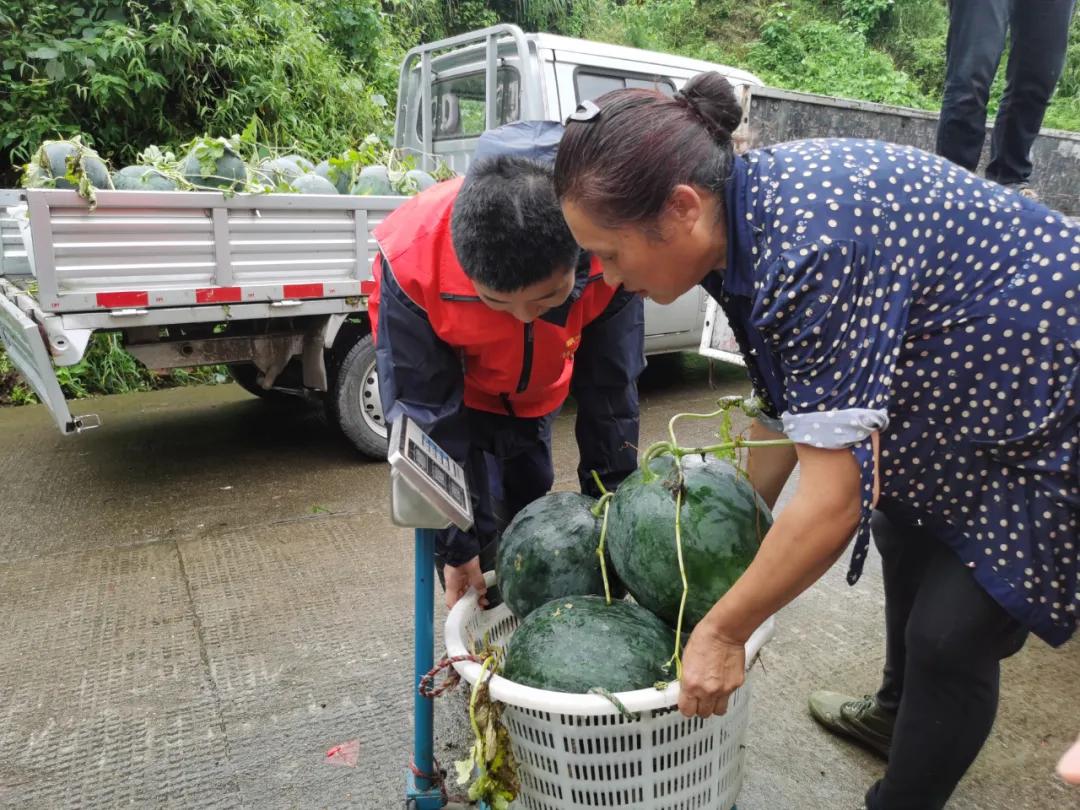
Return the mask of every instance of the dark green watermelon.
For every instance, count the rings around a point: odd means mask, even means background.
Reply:
[[[689,587],[683,630],[690,631],[728,590],[749,565],[772,521],[770,511],[745,479],[730,464],[714,459],[703,462],[699,456],[682,458],[684,489],[680,523],[683,554]],[[674,626],[677,620],[683,590],[675,541],[675,498],[677,474],[673,457],[665,456],[652,460],[651,468],[659,477],[647,484],[640,469],[620,484],[611,506],[606,545],[620,579],[637,601]]]
[[[227,147],[224,154],[216,160],[213,170],[206,173],[194,149],[188,153],[183,162],[181,170],[186,180],[198,190],[216,190],[220,189],[237,190],[243,188],[248,178],[248,171],[245,163],[237,154]]]
[[[289,184],[295,192],[305,194],[324,194],[337,195],[338,192],[335,186],[328,179],[313,173],[301,175],[291,180]]]
[[[30,187],[40,187],[64,189],[74,189],[78,184],[67,179],[68,163],[79,158],[79,165],[72,167],[76,179],[84,172],[91,186],[100,189],[111,189],[112,183],[107,166],[93,150],[77,141],[54,140],[44,142],[31,162],[31,170],[28,174],[26,185]]]
[[[602,596],[579,596],[552,600],[532,612],[514,631],[507,646],[502,676],[520,684],[559,692],[586,693],[595,687],[617,692],[647,688],[672,677],[663,668],[674,652],[675,634],[665,623],[641,606],[620,599],[608,605]]]
[[[591,512],[597,502],[587,496],[572,492],[554,492],[534,501],[519,512],[505,530],[500,541],[496,563],[496,574],[503,600],[517,618],[524,618],[539,606],[555,598],[589,594],[604,595],[603,582],[597,552],[601,523]],[[609,584],[614,584],[614,569],[608,564]]]
[[[347,169],[332,165],[329,161],[324,160],[315,167],[314,173],[328,180],[333,183],[337,191],[341,194],[349,194],[352,184],[350,173]]]
[[[351,189],[350,193],[354,195],[369,196],[387,196],[395,194],[391,184],[388,169],[384,166],[369,166],[362,169]]]
[[[260,162],[254,171],[254,176],[258,181],[273,187],[281,186],[289,184],[304,173],[300,166],[289,158],[269,158]]]
[[[177,190],[177,183],[152,167],[135,165],[124,167],[114,174],[112,178],[114,187],[118,190],[161,191]]]

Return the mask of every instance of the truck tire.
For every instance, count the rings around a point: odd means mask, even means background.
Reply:
[[[388,427],[384,419],[379,392],[379,384],[375,364],[375,349],[372,335],[366,334],[351,347],[334,374],[327,402],[328,418],[364,456],[377,460],[385,460],[387,456],[388,438]]]

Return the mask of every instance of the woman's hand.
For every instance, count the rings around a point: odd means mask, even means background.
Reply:
[[[745,644],[726,637],[722,632],[706,619],[699,623],[691,635],[683,656],[683,670],[678,708],[684,716],[705,718],[726,713],[730,694],[742,685],[745,679]]]

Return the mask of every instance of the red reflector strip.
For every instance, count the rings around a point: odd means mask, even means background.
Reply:
[[[312,283],[308,284],[295,284],[283,286],[283,294],[286,299],[305,298],[316,298],[324,296],[324,285],[320,283]]]
[[[375,292],[376,285],[374,281],[369,280],[367,281],[360,281],[360,288],[361,294],[365,295],[369,295]]]
[[[241,301],[242,297],[242,289],[239,287],[213,287],[196,289],[196,301],[200,304],[229,303],[236,303]]]
[[[122,292],[105,292],[96,294],[96,302],[99,307],[112,308],[143,307],[148,306],[149,299],[148,292],[144,291],[124,291]]]

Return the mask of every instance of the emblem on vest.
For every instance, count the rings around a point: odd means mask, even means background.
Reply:
[[[571,359],[580,345],[581,339],[580,335],[569,338],[570,339],[566,340],[563,355],[563,359]]]

